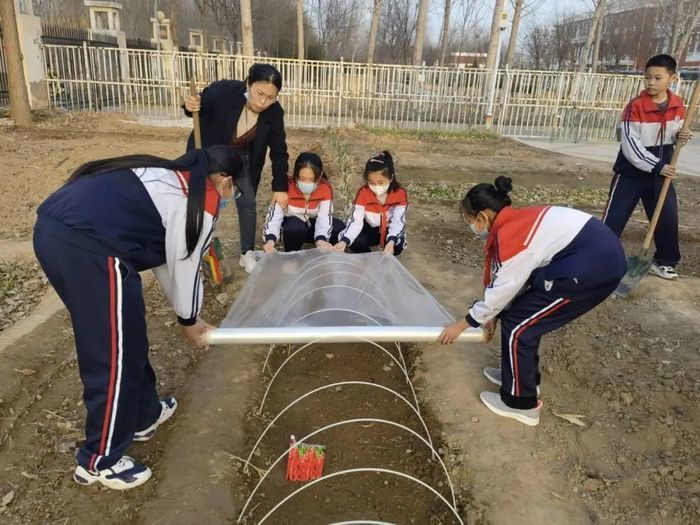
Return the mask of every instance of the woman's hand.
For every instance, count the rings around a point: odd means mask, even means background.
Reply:
[[[201,95],[193,96],[189,94],[185,94],[184,99],[185,108],[189,112],[196,112],[200,111],[201,107]]]
[[[206,333],[209,331],[214,329],[214,327],[205,322],[200,319],[197,319],[196,324],[189,326],[181,326],[183,336],[191,342],[198,348],[204,348],[207,346],[206,339]]]
[[[334,245],[333,249],[341,253],[344,253],[347,247],[347,246],[346,242],[342,241],[340,241]]]
[[[323,240],[318,240],[320,241],[316,241],[316,247],[323,251],[328,251],[333,249],[333,245],[328,242]]]
[[[668,178],[672,178],[676,176],[676,168],[669,164],[665,164],[667,165],[664,165],[660,172],[660,176],[661,175]]]
[[[483,333],[483,343],[489,343],[493,339],[496,327],[496,319],[492,319],[481,326]]]
[[[275,241],[271,240],[268,240],[263,246],[263,250],[264,252],[269,254],[270,253],[276,252],[275,245]]]
[[[286,192],[273,192],[272,201],[277,203],[278,204],[279,204],[282,209],[286,209],[288,205],[288,193]]]
[[[677,140],[680,144],[684,145],[688,143],[692,138],[693,135],[691,130],[690,129],[686,129],[678,132],[677,136]]]
[[[394,241],[391,241],[386,244],[384,249],[383,252],[384,255],[393,255],[394,253],[394,249],[395,245]]]
[[[446,325],[445,329],[443,331],[438,338],[438,342],[442,344],[452,344],[469,326],[465,318],[458,321],[450,325]]]

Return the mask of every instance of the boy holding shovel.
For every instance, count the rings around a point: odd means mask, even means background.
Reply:
[[[689,130],[681,130],[686,114],[683,101],[668,88],[677,79],[675,58],[662,54],[649,59],[645,67],[644,91],[630,102],[623,113],[621,147],[613,169],[615,173],[611,183],[608,201],[602,220],[620,237],[640,198],[650,221],[661,192],[664,177],[673,178],[676,174],[676,169],[670,162],[676,143],[686,144],[692,136]],[[674,187],[671,183],[654,234],[656,250],[649,272],[669,281],[678,278],[675,268],[681,258],[679,248],[677,199]]]

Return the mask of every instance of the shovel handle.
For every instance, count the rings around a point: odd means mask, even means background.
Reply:
[[[194,142],[196,150],[201,148],[201,132],[199,115],[199,111],[192,112],[192,117],[194,129]],[[198,95],[195,81],[195,77],[190,77],[189,83],[190,95],[194,97]]]
[[[663,183],[649,226],[649,228],[643,244],[643,250],[646,252],[649,248],[669,189],[672,181],[670,177],[665,177]],[[695,117],[697,107],[700,102],[700,79],[696,80],[694,89],[689,104],[681,131],[688,130]],[[676,166],[683,144],[679,143],[676,147],[669,164],[674,167]]]

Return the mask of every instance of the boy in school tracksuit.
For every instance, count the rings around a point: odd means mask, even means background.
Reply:
[[[650,58],[646,66],[644,83],[646,89],[628,104],[623,114],[622,125],[621,147],[613,169],[615,173],[611,183],[608,202],[602,220],[620,237],[640,198],[647,216],[651,219],[663,182],[663,177],[673,177],[677,173],[670,163],[677,140],[686,142],[691,136],[679,134],[685,118],[685,110],[682,100],[668,88],[676,78],[676,61],[668,55],[660,55]],[[650,273],[665,279],[677,279],[675,268],[681,257],[679,250],[677,196],[671,183],[654,235],[656,251]]]

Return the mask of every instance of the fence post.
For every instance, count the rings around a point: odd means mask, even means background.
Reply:
[[[338,113],[337,122],[337,126],[341,127],[342,104],[343,102],[344,77],[344,60],[342,56],[340,59],[339,86],[338,105],[337,109]]]
[[[178,118],[180,112],[178,91],[177,90],[177,79],[178,75],[177,60],[177,48],[173,48],[173,51],[171,57],[171,78],[172,100],[173,114],[174,118]]]
[[[91,76],[88,49],[87,42],[83,41],[83,51],[84,67],[86,75],[86,79],[88,102],[88,110],[92,111],[92,93]]]

